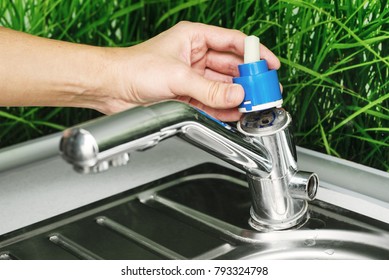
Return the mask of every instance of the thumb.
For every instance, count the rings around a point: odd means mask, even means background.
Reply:
[[[187,79],[181,79],[181,85],[176,85],[180,87],[180,90],[176,91],[173,90],[174,93],[183,96],[189,96],[199,101],[205,105],[214,108],[221,109],[225,109],[237,107],[244,99],[244,91],[241,85],[228,83],[225,83],[207,79],[201,76],[197,73],[192,70],[190,75],[188,75]]]

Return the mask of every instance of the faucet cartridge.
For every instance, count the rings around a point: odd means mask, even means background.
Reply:
[[[276,70],[269,70],[267,64],[266,60],[260,60],[260,49],[259,38],[253,35],[246,37],[245,42],[244,64],[238,65],[240,76],[233,78],[233,82],[242,85],[244,89],[245,95],[244,101],[240,104],[239,109],[240,112],[246,113],[268,109],[275,107],[280,108],[283,102]]]

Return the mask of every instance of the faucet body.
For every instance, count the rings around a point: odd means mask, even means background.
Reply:
[[[266,177],[259,177],[252,174],[247,174],[248,181],[252,199],[251,216],[249,223],[253,228],[263,231],[288,229],[302,224],[307,218],[307,209],[308,205],[307,201],[314,200],[317,191],[318,179],[316,174],[298,170],[297,161],[297,155],[291,131],[291,116],[285,110],[275,108],[267,110],[245,114],[238,124],[238,130],[244,134],[257,140],[262,146],[266,148],[270,155],[272,160],[272,170]]]
[[[236,129],[215,119],[192,107],[180,102],[170,101],[160,103],[147,107],[137,107],[112,116],[103,117],[66,130],[61,138],[60,149],[63,158],[73,165],[74,169],[81,173],[93,173],[106,170],[111,166],[117,166],[125,164],[129,161],[129,153],[136,151],[143,151],[156,145],[161,141],[173,136],[177,136],[198,147],[243,170],[247,175],[252,201],[250,224],[254,229],[264,231],[281,230],[291,228],[299,225],[306,219],[307,207],[307,201],[314,199],[317,190],[318,180],[316,174],[298,171],[295,148],[289,129],[291,121],[290,115],[282,109],[274,109],[264,112],[255,112],[245,115],[238,124]]]

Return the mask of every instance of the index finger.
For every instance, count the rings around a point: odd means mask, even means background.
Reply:
[[[220,27],[202,24],[203,23],[196,23],[198,28],[194,29],[197,36],[201,35],[205,38],[205,42],[208,48],[221,52],[231,52],[240,56],[244,56],[244,41],[247,35],[242,32],[238,30],[228,29]],[[261,59],[266,59],[269,69],[278,69],[280,66],[280,62],[278,58],[267,47],[260,43],[260,49]]]

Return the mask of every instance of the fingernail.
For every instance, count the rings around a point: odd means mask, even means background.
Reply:
[[[231,84],[233,85],[230,85],[228,90],[227,93],[227,97],[226,99],[228,104],[232,105],[233,106],[238,106],[244,99],[244,91],[242,87],[240,85],[236,84]]]

